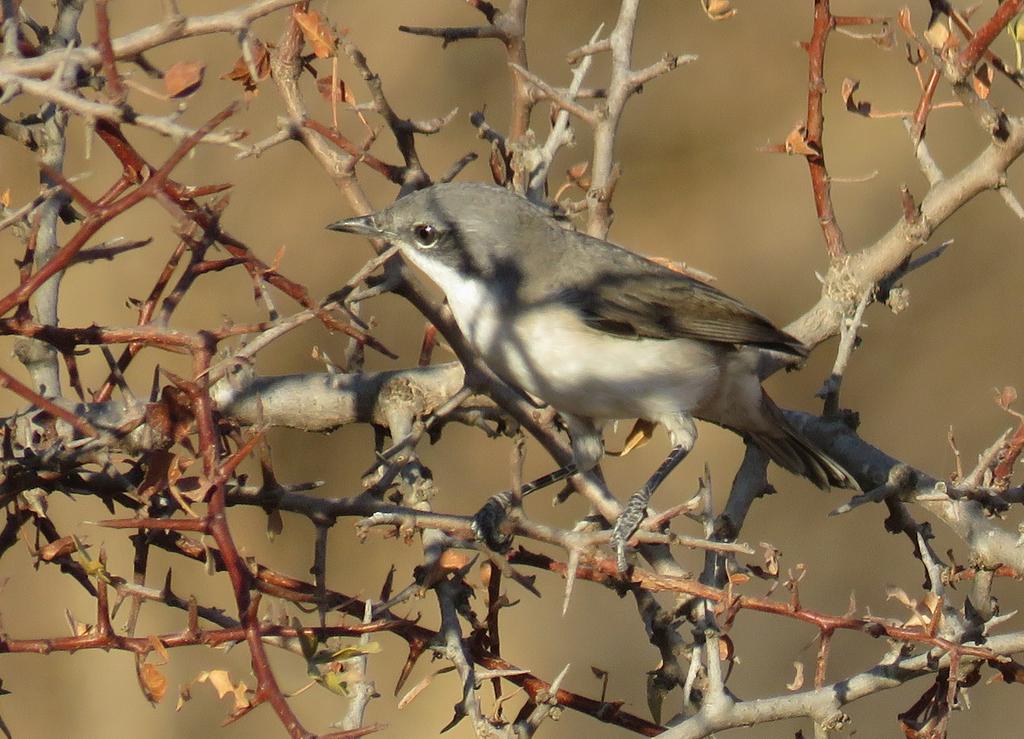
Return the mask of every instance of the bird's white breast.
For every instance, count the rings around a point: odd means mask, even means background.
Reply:
[[[719,377],[719,359],[709,345],[685,339],[664,340],[623,338],[585,326],[576,311],[555,301],[512,311],[504,309],[487,281],[461,274],[452,268],[416,253],[407,255],[443,289],[458,325],[489,366],[505,379],[564,412],[595,419],[644,418],[658,420],[693,410],[714,391]]]

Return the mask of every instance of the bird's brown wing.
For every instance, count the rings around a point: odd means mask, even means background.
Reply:
[[[757,346],[805,357],[808,350],[800,341],[774,326],[764,317],[713,287],[676,272],[651,264],[654,269],[638,274],[612,271],[595,277],[586,286],[578,285],[563,293],[563,297],[576,307],[587,324],[597,330],[625,337],[663,339],[685,338],[716,343]]]

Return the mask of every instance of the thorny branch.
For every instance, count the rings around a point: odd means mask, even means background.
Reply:
[[[571,461],[568,442],[555,422],[481,363],[446,310],[386,244],[342,288],[321,299],[222,228],[226,184],[188,186],[171,176],[200,143],[230,145],[244,158],[298,143],[358,213],[375,209],[359,177],[377,175],[405,192],[460,174],[476,153],[461,156],[442,179],[430,174],[420,153],[421,141],[452,123],[456,111],[427,120],[406,117],[388,95],[369,55],[306,1],[258,0],[218,14],[189,16],[167,1],[161,21],[115,38],[110,30],[119,6],[97,0],[95,40],[80,39],[81,0],[60,0],[50,27],[34,19],[20,2],[3,1],[0,105],[29,100],[40,113],[0,115],[0,135],[38,158],[41,192],[19,208],[0,202],[0,228],[22,241],[16,283],[0,288],[0,335],[18,338],[15,353],[30,381],[0,369],[0,387],[27,409],[2,420],[0,557],[23,538],[38,566],[55,564],[96,601],[95,625],[78,624],[72,636],[0,637],[0,652],[47,654],[97,648],[132,652],[145,697],[161,700],[150,657],[180,647],[246,643],[257,685],[239,693],[232,721],[267,702],[290,737],[310,737],[270,666],[269,647],[306,661],[311,680],[335,692],[354,691],[338,737],[360,736],[380,728],[365,721],[376,695],[367,633],[391,634],[405,641],[409,653],[396,693],[427,650],[450,663],[461,684],[450,726],[467,717],[477,736],[532,736],[563,707],[646,736],[690,737],[787,718],[806,718],[822,737],[846,723],[845,705],[925,676],[934,683],[899,720],[907,736],[944,736],[951,710],[965,707],[961,692],[989,668],[1007,682],[1021,682],[1024,669],[1010,657],[1024,651],[1022,633],[994,633],[1015,616],[1001,613],[991,591],[996,578],[1019,580],[1024,570],[1020,536],[1001,519],[1024,495],[1011,481],[1024,438],[1011,387],[996,400],[1018,423],[986,449],[973,469],[949,481],[898,461],[856,435],[838,398],[873,300],[895,305],[900,281],[944,252],[946,245],[914,257],[946,220],[984,191],[997,190],[1015,216],[1024,212],[1008,184],[1008,171],[1024,150],[1024,120],[997,108],[982,66],[989,63],[1018,87],[1021,79],[990,48],[1005,28],[1017,33],[1022,0],[1005,0],[973,31],[962,13],[936,2],[927,28],[916,32],[907,9],[898,19],[921,90],[903,120],[929,189],[917,199],[904,187],[897,220],[883,237],[854,249],[839,227],[825,155],[826,53],[838,28],[877,25],[884,40],[893,19],[833,15],[829,0],[812,0],[806,118],[777,150],[804,156],[829,261],[820,299],[787,329],[811,347],[841,336],[832,374],[823,388],[825,415],[789,414],[795,424],[855,475],[865,492],[835,510],[843,514],[870,502],[887,505],[886,530],[907,536],[926,576],[922,598],[895,594],[913,613],[907,620],[817,611],[800,601],[801,570],[783,580],[775,548],[765,543],[762,563],[740,537],[755,501],[771,492],[763,453],[751,445],[718,514],[707,475],[693,500],[650,515],[632,540],[647,562],[621,577],[608,553],[608,525],[622,509],[598,470],[566,477],[592,511],[569,529],[549,524],[524,502],[517,466],[511,492],[496,497],[503,536],[545,545],[566,559],[482,542],[473,517],[435,509],[450,481],[436,481],[416,453],[420,440],[441,438],[450,423],[466,424],[491,436],[531,434],[561,469]],[[648,83],[697,57],[670,53],[642,67],[634,59],[641,3],[622,0],[617,14],[565,57],[574,67],[567,87],[554,85],[528,65],[526,0],[510,0],[507,9],[472,0],[482,24],[456,27],[401,26],[401,32],[454,42],[500,41],[512,87],[510,120],[503,133],[475,112],[471,124],[488,145],[492,179],[543,203],[552,192],[569,216],[586,212],[583,229],[602,238],[610,229],[625,105]],[[616,700],[588,698],[560,687],[570,668],[548,681],[503,657],[500,610],[511,606],[501,583],[542,594],[527,568],[565,577],[563,613],[578,582],[633,595],[644,632],[662,660],[646,681],[654,722],[630,713]],[[222,126],[239,108],[233,103],[202,125],[188,125],[185,106],[165,114],[143,113],[127,68],[167,77],[146,55],[183,38],[232,36],[241,48],[239,63],[227,76],[248,93],[276,91],[286,113],[258,144]],[[99,233],[148,200],[171,215],[175,238],[131,327],[104,326],[60,314],[61,278],[78,264],[155,246],[153,241],[94,243]],[[746,611],[798,622],[817,633],[813,688],[742,700],[727,687],[737,648],[729,632]],[[311,495],[318,482],[280,482],[265,433],[273,426],[324,432],[353,422],[372,425],[377,440],[363,489],[348,496]],[[361,537],[377,532],[423,543],[423,563],[397,594],[389,580],[374,603],[327,588],[327,530],[351,516]],[[459,361],[373,373],[362,370],[366,346],[392,357],[361,317],[360,305],[387,291],[403,297],[437,330]],[[247,559],[232,524],[231,507],[260,507],[272,531],[288,513],[307,518],[316,530],[311,584]],[[135,554],[130,580],[113,573],[102,548],[96,557],[48,516],[54,492],[103,501],[114,517],[98,523],[109,530],[132,529]],[[342,367],[324,356],[327,372],[260,377],[255,358],[292,331],[313,319],[350,337]],[[267,320],[186,329],[174,323],[181,300],[223,272],[244,274]],[[984,149],[948,175],[930,151],[927,122],[947,86],[987,139]],[[162,589],[147,587],[153,546],[228,576],[235,614],[177,595],[168,572]],[[64,164],[69,132],[80,128],[112,154],[122,171],[99,197],[89,196]],[[846,635],[887,640],[876,666],[829,683],[831,650]],[[192,360],[187,377],[156,369],[149,393],[134,388],[125,374],[137,356],[182,353]],[[573,121],[592,129],[590,160],[552,191],[555,163],[574,142]],[[924,512],[957,538],[968,565],[945,565],[932,549],[930,528],[913,517]],[[140,610],[160,605],[186,614],[181,631],[136,636]],[[431,590],[439,604],[436,630],[395,614],[396,607]],[[318,119],[302,85],[305,74],[321,77],[333,107],[330,126]],[[314,609],[320,623],[273,622],[263,604],[271,600]],[[102,383],[87,399],[78,357],[90,346],[100,346]],[[469,575],[478,561],[490,574],[485,619],[474,613]],[[164,135],[169,153],[155,166],[139,152],[139,129]],[[789,599],[739,592],[751,576],[783,584]],[[684,547],[702,550],[706,566],[698,578],[685,571],[674,554]],[[341,64],[363,81],[368,100],[360,103],[338,76]],[[267,15],[281,34],[273,44],[257,40],[252,24]],[[546,139],[536,135],[535,107],[546,100],[553,110]],[[677,687],[684,698],[679,713],[662,724],[661,706]],[[281,315],[266,287],[286,294],[301,310]],[[389,133],[400,160],[374,152],[381,130]],[[343,132],[336,107],[354,111],[363,129]],[[597,56],[607,54],[607,81],[588,81]],[[123,634],[111,594],[132,604]],[[709,18],[731,19],[728,4],[704,3]],[[762,376],[781,369],[787,360],[765,352]],[[489,711],[481,683],[495,684],[495,710]],[[689,517],[701,526],[692,535],[676,529]],[[202,86],[201,73],[168,99]],[[503,718],[503,705],[521,703],[514,720]],[[957,582],[970,583],[970,598],[955,592]],[[674,593],[671,607],[652,595]],[[504,695],[501,680],[523,691]],[[259,483],[241,470],[258,466]]]

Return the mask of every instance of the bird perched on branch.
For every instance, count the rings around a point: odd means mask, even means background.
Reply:
[[[825,489],[830,486],[857,487],[849,473],[790,425],[761,387],[757,369],[760,348],[805,357],[808,348],[755,312],[715,288],[606,241],[564,228],[547,210],[501,187],[467,183],[438,184],[407,195],[378,213],[338,221],[327,228],[384,239],[393,244],[443,290],[458,326],[489,367],[506,381],[559,411],[569,431],[576,465],[581,472],[592,468],[603,454],[602,425],[612,419],[643,419],[665,425],[674,448],[654,476],[633,495],[612,532],[621,570],[625,565],[625,544],[641,521],[654,488],[691,451],[697,436],[694,417],[731,429],[758,444],[774,462]]]

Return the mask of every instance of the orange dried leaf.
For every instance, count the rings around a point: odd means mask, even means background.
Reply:
[[[720,634],[718,642],[719,659],[724,662],[732,662],[735,657],[735,646],[731,638],[728,634]]]
[[[781,551],[774,546],[766,542],[761,542],[760,547],[764,550],[763,557],[765,564],[765,568],[768,573],[773,576],[778,575],[780,571],[780,561]]]
[[[871,37],[877,46],[882,49],[887,51],[893,49],[895,46],[894,32],[892,27],[888,21],[883,21],[880,32]]]
[[[804,668],[802,662],[794,662],[795,672],[794,678],[790,683],[786,684],[786,688],[791,691],[797,691],[801,689],[804,683]]]
[[[909,7],[905,6],[899,11],[897,19],[899,26],[908,37],[917,39],[912,27],[910,12]]]
[[[50,562],[59,557],[67,556],[78,550],[78,546],[73,537],[69,536],[65,536],[40,547],[37,553],[38,558],[42,561]]]
[[[149,635],[148,640],[153,649],[161,658],[163,661],[159,664],[165,664],[169,662],[170,656],[164,643],[155,635]]]
[[[507,163],[497,144],[492,141],[491,153],[489,159],[489,165],[492,178],[495,184],[504,186],[509,179],[509,175]]]
[[[11,192],[9,188],[6,188],[0,195],[0,204],[5,208],[9,207],[11,200]]]
[[[1011,386],[1005,386],[1001,391],[997,391],[996,401],[1000,408],[1007,411],[1011,405],[1017,401],[1018,394],[1015,388]]]
[[[731,6],[731,0],[702,0],[701,3],[706,15],[712,20],[717,21],[727,19],[735,15],[738,11]]]
[[[984,100],[989,96],[992,83],[992,71],[988,64],[982,64],[971,77],[972,86],[978,97]]]
[[[573,165],[567,170],[567,174],[570,179],[574,181],[580,180],[588,170],[590,162],[587,160]]]
[[[166,94],[171,97],[185,97],[195,92],[201,85],[206,65],[197,61],[184,61],[175,63],[165,71],[163,79]]]
[[[356,103],[355,99],[345,82],[341,79],[335,80],[333,76],[328,76],[317,79],[316,86],[320,94],[326,101],[331,102],[343,101],[353,105]]]
[[[148,453],[145,457],[145,476],[138,489],[138,495],[141,499],[146,500],[153,495],[164,491],[168,488],[172,465],[177,456],[165,450],[158,449]],[[177,465],[172,466],[177,470]]]
[[[236,685],[231,681],[230,674],[225,670],[202,671],[194,682],[209,682],[217,692],[218,698],[222,698],[228,695],[233,695],[235,699],[235,704],[236,708],[248,706],[249,702],[244,697],[246,686],[243,681]]]
[[[255,95],[257,91],[257,83],[269,77],[271,72],[269,52],[268,47],[259,40],[255,40],[251,45],[253,64],[253,68],[257,75],[255,79],[246,61],[244,55],[239,57],[230,71],[221,75],[220,79],[240,82],[248,95]]]
[[[306,41],[310,44],[315,55],[320,58],[327,58],[334,54],[337,40],[333,31],[317,11],[303,12],[295,8],[293,12],[293,16],[300,28]]]
[[[859,87],[859,80],[848,78],[844,78],[841,89],[841,96],[848,111],[867,117],[871,117],[871,104],[863,101],[859,102],[854,99],[854,94]]]
[[[797,124],[787,136],[784,143],[786,153],[807,156],[814,156],[818,153],[808,144],[806,137],[806,127],[802,124]]]
[[[160,703],[166,694],[167,686],[167,678],[160,671],[156,665],[148,662],[143,664],[138,672],[138,680],[147,700],[153,703]]]

